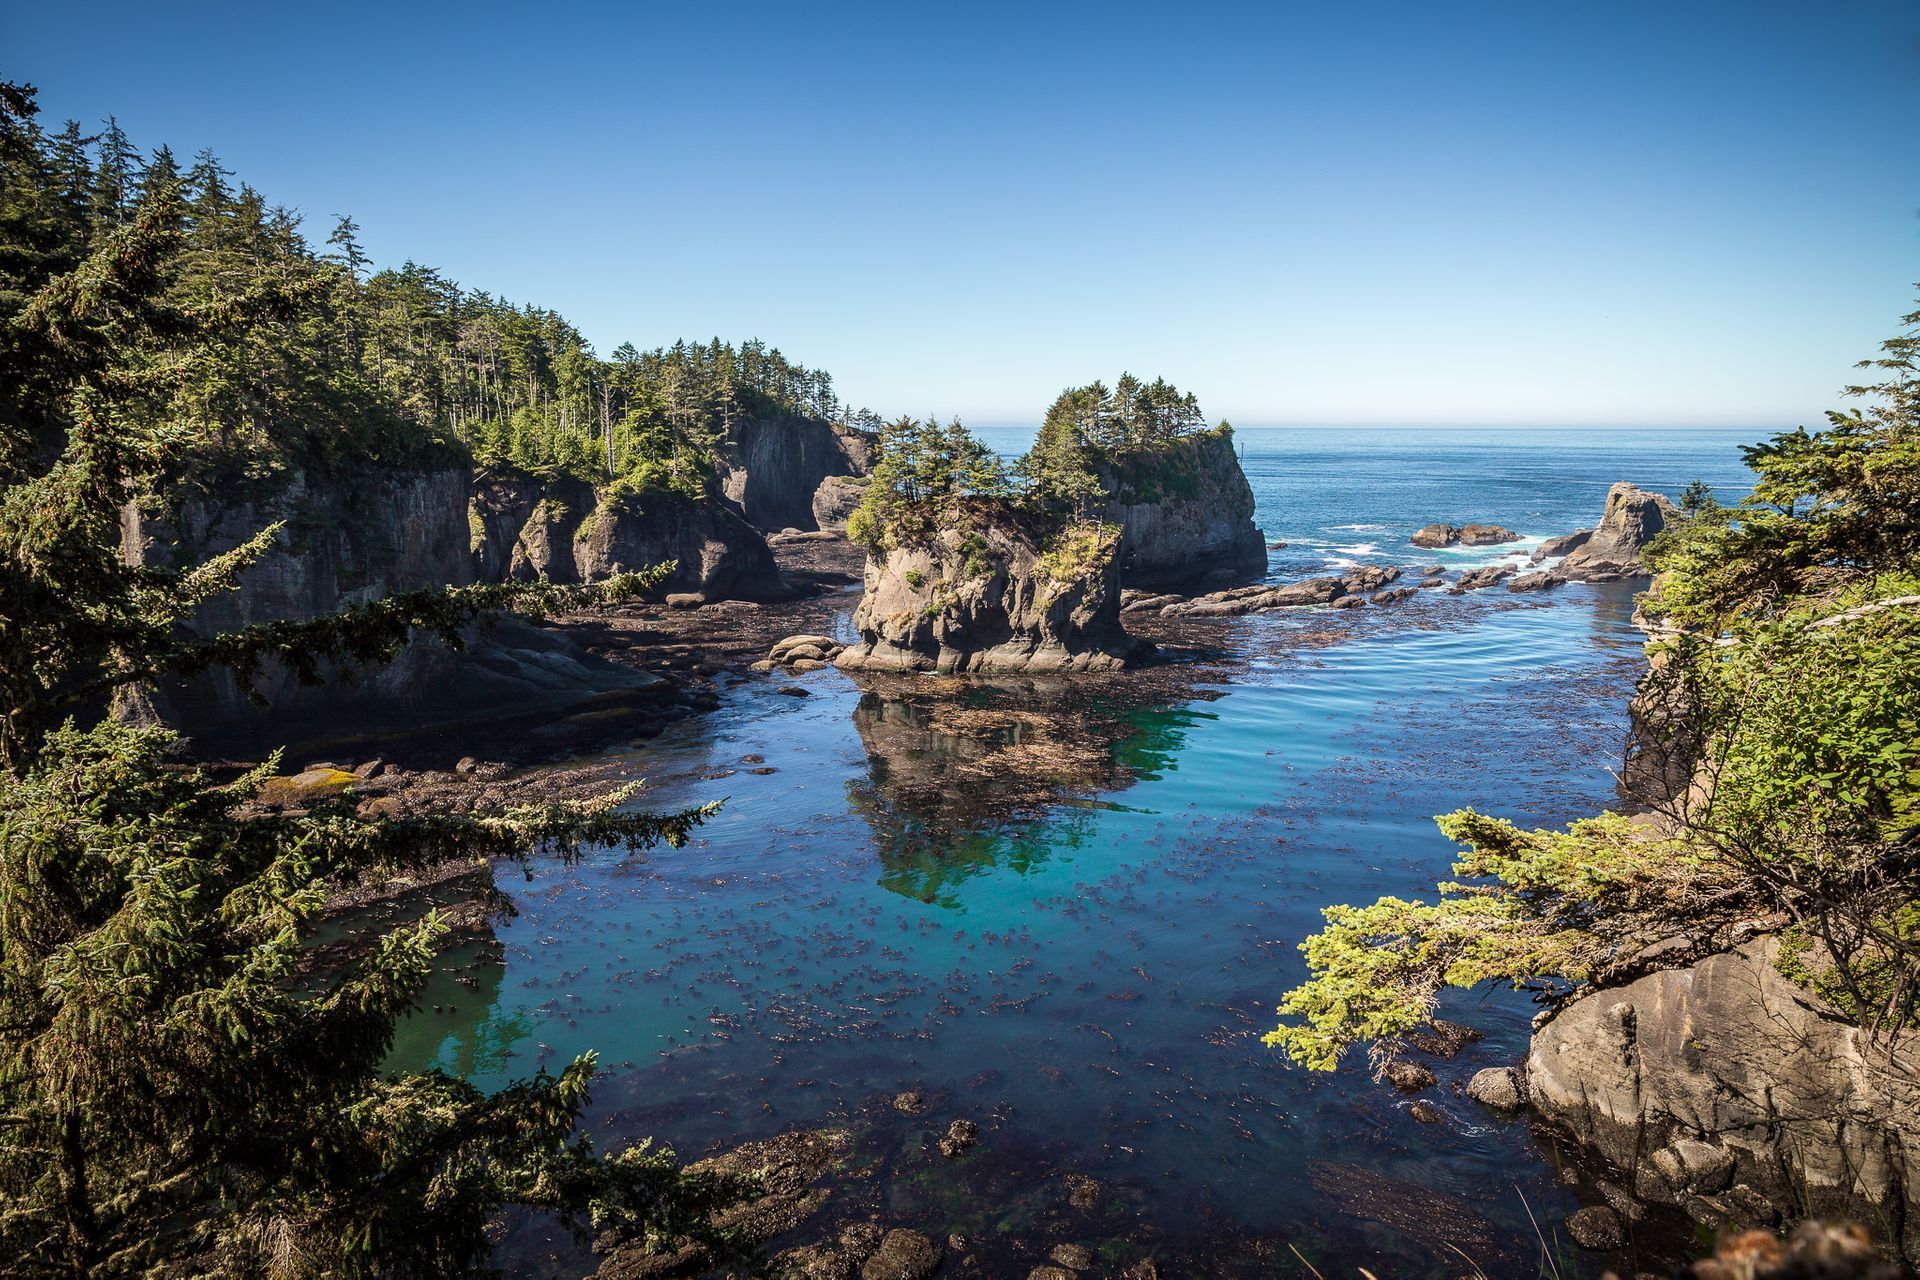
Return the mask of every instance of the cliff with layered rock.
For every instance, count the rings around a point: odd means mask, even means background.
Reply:
[[[673,495],[619,496],[573,480],[542,481],[516,473],[481,473],[460,465],[418,470],[360,469],[321,475],[295,470],[267,484],[131,503],[122,513],[121,552],[131,563],[194,565],[239,545],[273,522],[285,525],[276,544],[242,575],[237,590],[209,599],[189,629],[209,636],[259,623],[319,616],[400,592],[514,579],[581,583],[672,559],[678,565],[663,589],[709,596],[773,597],[786,590],[764,540],[726,501]],[[148,693],[124,698],[117,711],[131,718],[162,721],[203,743],[242,746],[311,739],[337,730],[380,731],[441,719],[472,718],[478,708],[533,710],[658,683],[594,657],[549,629],[507,621],[476,633],[460,655],[433,640],[413,643],[393,663],[358,678],[337,677],[320,686],[302,686],[290,672],[271,665],[255,681],[264,708],[225,673],[165,683]]]
[[[1123,587],[1160,588],[1203,582],[1246,581],[1264,574],[1268,563],[1264,540],[1253,522],[1254,497],[1236,453],[1230,428],[1224,426],[1170,440],[1155,446],[1099,457],[1094,469],[1107,496],[1101,518],[1122,530],[1117,559]]]
[[[734,423],[728,433],[727,449],[720,462],[721,490],[755,528],[772,531],[790,528],[809,530],[829,527],[817,512],[817,496],[830,479],[865,475],[871,469],[873,441],[866,433],[818,419],[789,416],[769,419],[749,418]],[[829,498],[829,520],[835,505]],[[843,526],[845,514],[837,516]]]
[[[1064,529],[986,501],[966,502],[924,537],[869,553],[864,594],[853,620],[861,638],[836,657],[836,665],[849,669],[958,672],[1031,672],[1113,670],[1139,660],[1147,648],[1126,634],[1119,622],[1118,531],[1100,524],[1067,525]]]
[[[470,509],[469,536],[476,577],[483,581],[543,579],[566,583],[590,581],[672,560],[677,565],[664,590],[718,598],[774,599],[786,591],[765,541],[727,502],[672,493],[630,494],[569,479],[545,481],[518,473],[494,472],[475,478]]]
[[[169,505],[153,497],[130,504],[121,512],[121,556],[129,562],[181,567],[200,563],[242,544],[271,523],[285,523],[279,542],[242,575],[238,590],[213,597],[202,607],[192,629],[207,636],[265,622],[317,616],[402,591],[474,582],[466,519],[468,471],[463,467],[318,477],[294,470],[271,488],[234,489],[228,497],[196,496]],[[184,683],[170,682],[124,712],[166,720],[190,733],[259,720],[264,715],[229,674],[219,673]],[[379,687],[360,686],[362,695],[389,696],[419,676],[429,657],[411,652],[375,678]],[[279,706],[314,698],[287,671],[269,667],[255,681],[259,693]]]

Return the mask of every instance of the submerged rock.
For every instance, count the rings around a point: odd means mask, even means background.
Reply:
[[[951,1123],[947,1134],[938,1142],[938,1149],[945,1158],[954,1159],[968,1151],[977,1143],[978,1125],[967,1119],[957,1119]]]
[[[862,1267],[860,1274],[863,1280],[923,1280],[938,1269],[944,1255],[943,1247],[921,1232],[907,1229],[895,1229],[888,1232],[878,1248]]]
[[[1084,1270],[1093,1266],[1094,1256],[1091,1250],[1083,1245],[1071,1243],[1062,1243],[1054,1247],[1049,1255],[1051,1261],[1061,1266],[1076,1270]]]
[[[1581,1247],[1592,1250],[1602,1250],[1616,1248],[1624,1242],[1624,1229],[1618,1214],[1609,1206],[1596,1205],[1583,1208],[1570,1215],[1566,1221],[1567,1232]]]

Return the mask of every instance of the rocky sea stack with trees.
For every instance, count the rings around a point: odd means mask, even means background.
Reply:
[[[1153,645],[1127,637],[1119,620],[1123,589],[1238,580],[1265,574],[1266,548],[1252,521],[1253,496],[1233,450],[1230,425],[1207,426],[1193,394],[1123,374],[1111,392],[1100,382],[1064,391],[1049,410],[1033,447],[1010,468],[956,422],[900,420],[880,430],[874,474],[848,524],[848,535],[867,549],[866,592],[853,620],[862,640],[839,656],[837,664],[848,669],[967,671],[1113,670],[1149,657]]]

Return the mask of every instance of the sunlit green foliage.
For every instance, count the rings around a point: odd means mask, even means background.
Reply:
[[[874,551],[924,540],[954,515],[954,503],[960,499],[1005,500],[1013,493],[998,455],[969,433],[957,419],[943,425],[931,417],[924,421],[905,417],[883,425],[878,433],[877,459],[860,503],[848,519],[848,537]]]
[[[1207,429],[1195,395],[1181,392],[1161,378],[1147,384],[1125,373],[1111,389],[1099,382],[1064,391],[1049,409],[1035,443],[1016,468],[1032,504],[1078,515],[1089,514],[1106,499],[1113,470],[1139,467],[1139,459],[1165,449],[1168,444]]]
[[[1302,944],[1313,975],[1280,1005],[1287,1022],[1268,1038],[1305,1064],[1329,1069],[1350,1044],[1390,1045],[1429,1016],[1439,989],[1496,980],[1534,987],[1549,1001],[1632,972],[1643,947],[1670,932],[1706,938],[1738,920],[1786,918],[1786,970],[1876,1031],[1920,1022],[1920,591],[1920,395],[1916,395],[1919,312],[1867,367],[1882,379],[1848,391],[1874,401],[1863,413],[1833,413],[1825,431],[1788,433],[1746,451],[1758,481],[1748,501],[1721,507],[1702,486],[1687,492],[1694,518],[1661,537],[1650,552],[1661,574],[1642,608],[1658,631],[1640,701],[1650,710],[1638,750],[1659,758],[1649,775],[1673,780],[1644,798],[1653,810],[1635,823],[1609,814],[1558,833],[1527,833],[1470,812],[1441,819],[1442,830],[1469,848],[1434,903],[1384,899],[1367,908],[1330,907],[1327,929]]]
[[[1365,907],[1333,906],[1324,911],[1329,926],[1302,944],[1315,978],[1286,995],[1279,1009],[1291,1019],[1266,1037],[1305,1065],[1329,1070],[1353,1043],[1388,1046],[1429,1020],[1439,991],[1496,980],[1553,994],[1587,982],[1633,951],[1739,902],[1737,883],[1709,854],[1620,815],[1606,814],[1574,824],[1565,832],[1524,831],[1503,820],[1465,810],[1437,819],[1444,834],[1465,845],[1453,872],[1462,879],[1441,885],[1435,903],[1389,897]]]

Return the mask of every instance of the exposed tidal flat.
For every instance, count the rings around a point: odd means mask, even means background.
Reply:
[[[1520,1059],[1533,1006],[1512,991],[1454,998],[1442,1012],[1487,1033],[1452,1060],[1432,1060],[1438,1122],[1423,1123],[1356,1058],[1333,1076],[1300,1071],[1261,1043],[1277,997],[1306,972],[1294,944],[1319,926],[1322,906],[1427,890],[1452,859],[1431,815],[1470,805],[1533,825],[1557,825],[1615,803],[1629,691],[1643,666],[1629,583],[1568,586],[1547,596],[1425,594],[1393,610],[1304,611],[1214,622],[1165,638],[1186,659],[1142,673],[1004,681],[879,680],[815,671],[798,699],[759,677],[724,680],[719,707],[627,752],[657,807],[728,801],[685,849],[536,864],[526,882],[502,876],[519,910],[487,939],[451,953],[393,1051],[395,1066],[439,1066],[492,1088],[595,1048],[605,1066],[590,1121],[602,1145],[650,1135],[689,1157],[795,1129],[844,1128],[853,1143],[815,1220],[775,1247],[866,1220],[964,1239],[981,1275],[1023,1275],[1059,1243],[1088,1245],[1109,1271],[1151,1256],[1166,1274],[1255,1274],[1312,1264],[1331,1274],[1459,1275],[1464,1254],[1491,1276],[1540,1274],[1543,1242],[1565,1275],[1585,1268],[1558,1223],[1605,1191],[1523,1121],[1496,1117],[1456,1091],[1477,1069]],[[1488,564],[1514,547],[1414,549],[1407,535],[1430,521],[1497,521],[1537,541],[1591,523],[1612,481],[1672,492],[1700,477],[1732,500],[1746,485],[1737,447],[1757,431],[1241,431],[1242,456],[1278,581],[1351,565]],[[579,1274],[586,1254],[540,1220],[520,1221],[501,1245],[501,1262],[519,1274]],[[979,1125],[977,1146],[948,1160],[935,1143],[960,1118]],[[1673,1226],[1646,1222],[1643,1259],[1677,1247]]]

